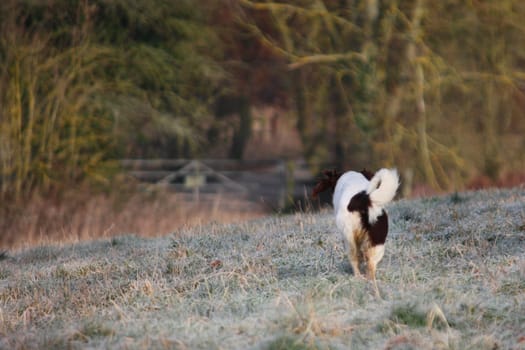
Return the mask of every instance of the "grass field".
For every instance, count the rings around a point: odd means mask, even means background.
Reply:
[[[344,255],[341,239],[336,231],[331,210],[265,218],[238,224],[209,224],[181,230],[161,238],[144,238],[128,235],[69,245],[41,246],[26,250],[3,253],[0,263],[0,349],[64,349],[97,348],[126,349],[494,349],[525,349],[525,187],[508,190],[491,190],[396,202],[389,207],[391,229],[384,258],[378,267],[378,283],[383,299],[376,299],[371,283],[353,277]]]

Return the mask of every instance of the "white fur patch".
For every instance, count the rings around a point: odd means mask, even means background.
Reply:
[[[383,209],[380,207],[373,205],[369,209],[369,213],[368,211],[369,217],[369,222],[370,224],[374,224],[377,220],[379,216],[381,216]]]
[[[336,215],[341,211],[347,212],[347,207],[350,202],[351,198],[356,194],[367,189],[369,182],[362,174],[357,172],[350,171],[343,174],[339,179],[334,190],[333,200],[333,204]]]
[[[361,219],[359,213],[354,212],[350,212],[342,210],[336,214],[336,222],[337,226],[341,232],[346,243],[354,241],[354,232],[361,229]]]

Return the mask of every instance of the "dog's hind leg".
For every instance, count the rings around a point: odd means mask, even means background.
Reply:
[[[367,249],[366,254],[367,263],[368,267],[368,277],[371,279],[375,280],[375,276],[376,270],[377,265],[382,258],[384,254],[384,245],[376,245]]]
[[[362,275],[359,268],[359,257],[360,255],[359,248],[354,238],[355,237],[348,237],[348,258],[350,263],[352,267],[354,276],[358,277],[362,277]]]
[[[380,245],[372,246],[367,250],[366,255],[368,271],[368,278],[373,282],[375,290],[376,296],[380,298],[379,290],[377,286],[376,275],[376,269],[377,265],[382,258],[384,254],[384,245]]]

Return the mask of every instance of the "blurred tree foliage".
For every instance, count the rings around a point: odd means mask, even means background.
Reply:
[[[36,189],[46,189],[85,179],[106,179],[109,160],[125,156],[146,157],[193,156],[204,143],[203,134],[211,120],[208,110],[224,72],[212,58],[220,46],[204,15],[191,0],[172,1],[96,0],[58,0],[50,1],[28,0],[3,0],[0,5],[0,187],[2,198],[20,198]]]
[[[239,20],[253,37],[287,62],[291,87],[289,91],[295,102],[298,129],[301,133],[307,158],[314,164],[329,159],[351,167],[390,165],[415,172],[417,179],[438,188],[459,188],[468,176],[484,174],[496,179],[501,171],[520,170],[523,165],[525,121],[523,117],[525,78],[524,71],[525,43],[525,3],[518,0],[488,1],[364,0],[328,0],[272,1],[238,0]]]
[[[111,169],[111,160],[123,157],[190,157],[206,155],[209,149],[225,149],[230,157],[241,158],[250,136],[253,105],[275,105],[291,111],[303,143],[305,156],[315,169],[325,163],[336,163],[343,167],[396,166],[437,188],[459,188],[469,176],[484,174],[495,179],[504,171],[522,170],[524,162],[525,52],[525,3],[519,0],[445,1],[411,0],[223,0],[3,0],[0,4],[0,189],[2,198],[20,198],[36,189],[47,189],[89,178],[104,181]]]

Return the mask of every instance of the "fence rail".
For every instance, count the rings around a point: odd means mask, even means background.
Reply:
[[[227,159],[123,159],[120,163],[127,173],[142,183],[154,186],[163,186],[172,191],[187,195],[192,194],[196,201],[208,196],[218,195],[262,203],[274,209],[280,209],[299,198],[304,198],[307,188],[311,186],[313,177],[303,160],[246,160],[242,161]]]

